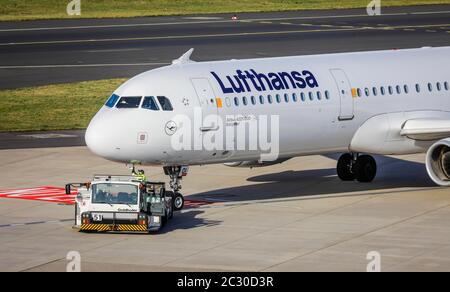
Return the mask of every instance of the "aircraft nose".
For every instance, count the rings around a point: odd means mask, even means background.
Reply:
[[[113,132],[114,124],[109,123],[108,119],[103,118],[101,119],[96,116],[91,121],[86,131],[85,136],[85,141],[88,148],[95,154],[102,157],[109,159],[114,158],[114,153],[121,147],[117,143],[116,138]]]

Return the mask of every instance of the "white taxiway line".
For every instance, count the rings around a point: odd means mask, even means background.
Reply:
[[[274,21],[295,20],[329,19],[338,18],[353,18],[370,17],[366,14],[349,14],[347,15],[335,15],[315,16],[293,17],[257,18],[253,19],[231,20],[184,21],[178,22],[145,23],[131,24],[94,25],[78,26],[47,27],[21,28],[0,29],[0,32],[12,32],[27,31],[60,30],[92,29],[110,28],[131,27],[159,26],[178,25],[199,24],[218,23],[241,22],[247,23],[248,22]],[[388,13],[376,17],[393,16],[423,15],[434,14],[448,14],[450,11],[431,11],[429,12],[420,12],[398,13]]]
[[[124,64],[69,64],[47,65],[22,65],[0,66],[0,69],[19,69],[50,68],[67,68],[88,67],[103,67],[124,66],[151,66],[168,65],[171,63],[126,63]]]

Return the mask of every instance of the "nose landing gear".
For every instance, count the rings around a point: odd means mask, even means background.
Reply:
[[[162,168],[164,169],[165,174],[169,176],[170,180],[170,187],[172,190],[172,192],[167,192],[172,195],[173,209],[177,211],[181,210],[184,206],[184,196],[178,191],[182,188],[181,183],[182,178],[187,175],[188,171],[188,166],[166,166]]]
[[[344,153],[339,159],[337,165],[337,173],[339,178],[344,181],[351,181],[356,180],[363,183],[372,182],[376,176],[377,170],[377,165],[375,160],[372,156],[368,155],[360,155],[357,153]]]

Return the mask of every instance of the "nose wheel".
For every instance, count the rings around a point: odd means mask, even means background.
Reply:
[[[184,205],[184,197],[179,193],[175,193],[173,199],[173,209],[177,211],[183,209]]]
[[[188,171],[188,166],[167,166],[162,169],[164,169],[164,173],[169,176],[170,180],[170,181],[169,185],[172,190],[172,201],[173,209],[177,211],[181,210],[184,206],[184,198],[182,194],[178,192],[182,188],[181,183],[182,178],[187,175]]]
[[[354,153],[346,153],[341,156],[338,161],[337,166],[337,173],[339,178],[343,181],[352,181],[356,179],[359,183],[360,182],[366,183],[371,182],[375,179],[377,172],[377,165],[375,160],[372,156],[368,155],[361,155]]]

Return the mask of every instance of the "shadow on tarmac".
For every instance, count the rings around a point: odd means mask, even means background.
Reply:
[[[372,183],[344,182],[337,177],[335,168],[307,170],[297,171],[293,170],[250,177],[246,180],[255,183],[250,185],[219,189],[202,193],[194,194],[188,197],[195,199],[211,199],[222,200],[225,202],[235,202],[255,200],[298,198],[306,196],[313,196],[330,195],[335,196],[348,195],[352,193],[356,195],[364,195],[366,191],[368,195],[380,194],[388,194],[394,191],[398,192],[405,188],[423,188],[436,187],[429,178],[424,164],[385,156],[374,156],[377,161],[378,167],[378,173],[376,178]],[[337,160],[340,155],[327,155],[326,157]]]

